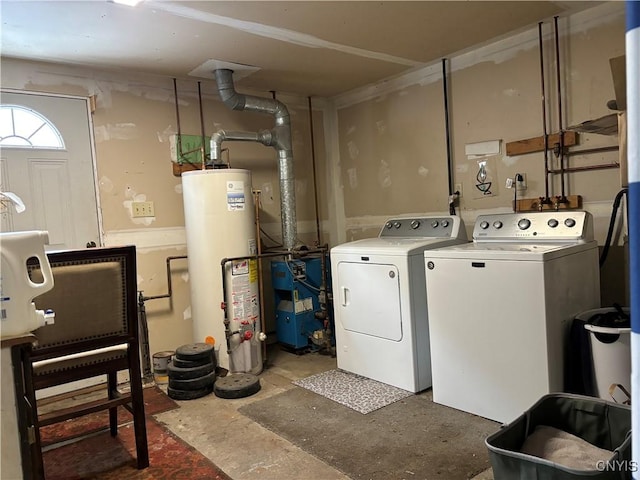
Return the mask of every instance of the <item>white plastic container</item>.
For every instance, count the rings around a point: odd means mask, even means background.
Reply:
[[[40,295],[52,289],[54,285],[53,275],[43,246],[49,243],[48,231],[26,231],[18,232],[0,233],[0,332],[2,338],[26,334],[44,325],[53,321],[53,312],[36,309],[33,300],[36,296]],[[34,283],[29,277],[27,269],[27,261],[33,257],[38,259],[43,275],[43,283]]]
[[[626,398],[631,392],[631,351],[630,342],[631,328],[619,328],[598,326],[587,323],[584,327],[589,333],[593,364],[594,378],[598,397],[607,400],[622,403],[630,399]],[[587,311],[582,313],[576,318],[588,322],[593,315],[617,311],[613,308],[602,308]],[[625,308],[624,311],[628,314],[629,310]]]

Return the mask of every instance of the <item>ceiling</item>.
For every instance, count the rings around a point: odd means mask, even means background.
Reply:
[[[212,69],[231,67],[237,87],[309,96],[331,97],[440,61],[444,58],[515,32],[536,27],[538,22],[594,6],[600,2],[565,1],[241,1],[145,1],[133,7],[106,1],[23,1],[1,0],[1,56],[177,77],[213,78]]]

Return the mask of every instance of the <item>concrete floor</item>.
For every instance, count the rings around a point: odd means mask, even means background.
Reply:
[[[221,399],[212,394],[200,399],[178,402],[181,407],[155,416],[175,434],[194,447],[235,480],[298,480],[302,478],[313,480],[348,480],[347,476],[283,438],[238,412],[242,406],[276,395],[296,387],[291,382],[317,373],[336,368],[336,358],[315,353],[297,355],[280,350],[277,346],[269,346],[267,358],[267,365],[260,375],[261,391],[254,395],[241,399]],[[473,480],[492,480],[493,476],[490,469],[476,476]]]

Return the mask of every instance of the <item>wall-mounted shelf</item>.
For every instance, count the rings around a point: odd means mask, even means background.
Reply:
[[[541,136],[532,138],[506,143],[506,152],[508,156],[512,156],[536,152],[544,151],[544,136]],[[567,147],[572,146],[577,144],[578,138],[576,132],[570,131],[564,131],[564,146]],[[553,150],[559,144],[560,138],[558,133],[547,135],[547,150]]]
[[[197,170],[202,170],[202,163],[185,163],[179,164],[172,161],[172,170],[174,176],[179,177],[185,172]],[[208,169],[212,167],[207,167]]]

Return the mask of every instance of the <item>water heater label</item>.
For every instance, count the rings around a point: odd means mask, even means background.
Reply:
[[[231,293],[232,299],[232,316],[233,320],[238,322],[249,321],[255,322],[259,314],[259,309],[257,292],[251,286],[249,280],[249,275],[246,274],[232,277],[232,289]]]
[[[237,261],[233,261],[232,264],[232,274],[233,276],[242,275],[247,275],[249,272],[249,262],[246,258],[245,260]]]
[[[257,282],[258,278],[258,274],[257,261],[252,259],[249,264],[250,265],[249,272],[249,283],[253,283]]]
[[[228,211],[241,211],[245,209],[244,181],[227,181],[227,203]]]

